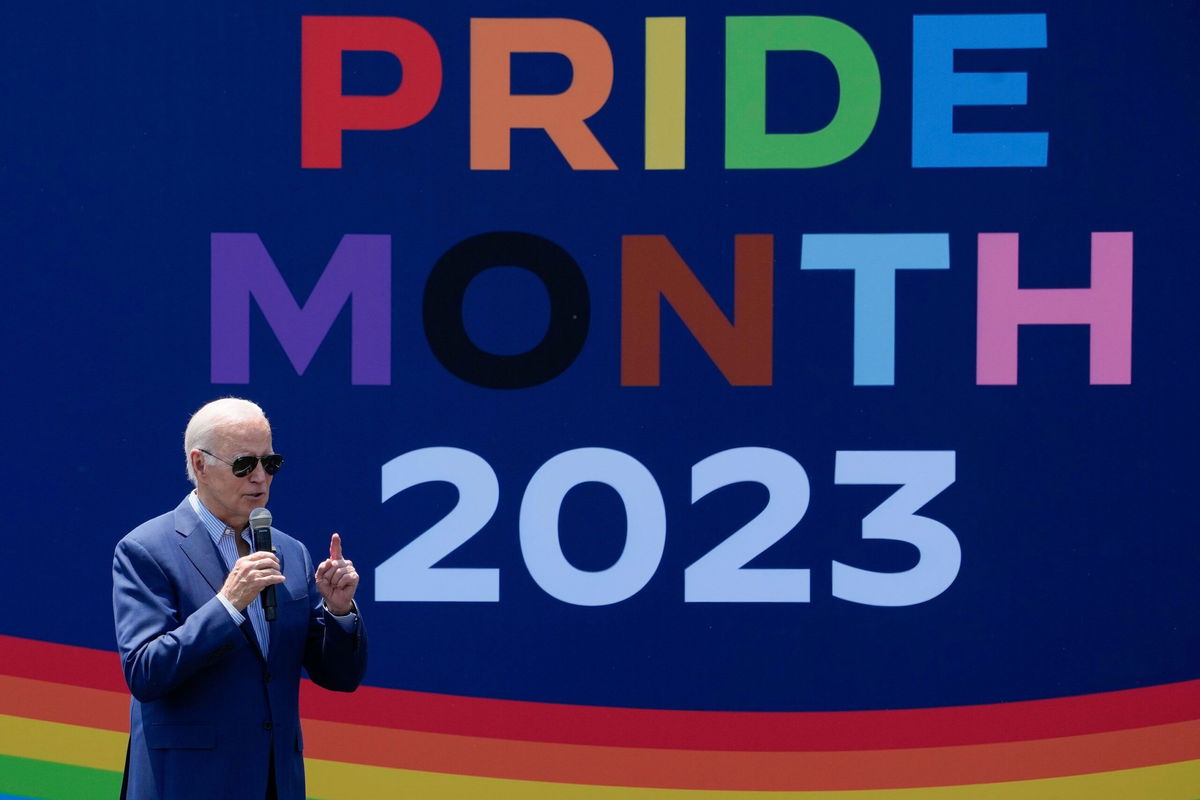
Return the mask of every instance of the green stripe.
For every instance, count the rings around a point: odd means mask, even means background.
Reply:
[[[95,800],[99,798],[115,798],[119,794],[122,778],[122,773],[58,763],[0,755],[0,792],[45,800]]]
[[[119,795],[123,773],[3,755],[0,755],[0,800],[9,796],[39,800],[95,800],[99,798],[115,798]]]

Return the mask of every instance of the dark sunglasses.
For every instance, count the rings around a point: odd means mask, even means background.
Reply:
[[[268,475],[273,475],[279,470],[285,458],[279,454],[273,454],[261,456],[245,455],[237,457],[231,462],[219,457],[207,450],[200,448],[200,452],[204,453],[230,466],[235,477],[244,477],[253,472],[260,460],[264,470]]]

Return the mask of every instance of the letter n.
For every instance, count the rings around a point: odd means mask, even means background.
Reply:
[[[246,384],[250,379],[250,296],[254,298],[297,373],[302,375],[343,307],[353,297],[351,309],[351,383],[358,385],[390,385],[390,332],[391,326],[390,235],[344,235],[303,308],[298,304],[257,233],[213,233],[211,239],[211,270],[212,382]]]
[[[665,299],[731,385],[766,386],[772,384],[773,238],[769,235],[739,235],[735,237],[734,322],[729,321],[665,236],[658,235],[634,235],[622,237],[621,385],[628,386],[660,386],[660,335],[661,299]]]

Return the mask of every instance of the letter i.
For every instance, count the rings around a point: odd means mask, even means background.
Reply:
[[[686,17],[652,17],[646,19],[645,104],[645,169],[650,170],[680,170],[685,168],[686,38]]]

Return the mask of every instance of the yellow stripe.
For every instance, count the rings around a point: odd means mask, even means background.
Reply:
[[[647,17],[646,22],[645,112],[645,169],[682,170],[685,166],[686,51],[686,17]]]
[[[410,795],[428,800],[457,800],[462,797],[487,797],[502,800],[728,800],[733,797],[778,800],[1037,800],[1053,797],[1057,800],[1196,800],[1200,783],[1200,760],[1137,769],[1041,780],[962,786],[853,791],[743,792],[655,789],[532,782],[412,771],[306,758],[309,795],[324,800],[360,800],[365,797]],[[0,754],[113,771],[122,770],[127,736],[123,733],[17,717],[0,715]]]
[[[728,800],[734,797],[767,800],[1044,800],[1196,800],[1200,780],[1200,760],[1147,768],[1051,779],[963,786],[857,791],[741,792],[659,789],[545,783],[419,772],[306,758],[308,796],[328,800],[358,800],[364,797],[412,796],[428,800],[457,800],[464,797],[484,797],[500,800]]]
[[[122,771],[128,737],[125,733],[5,715],[0,715],[0,754],[105,770]]]

